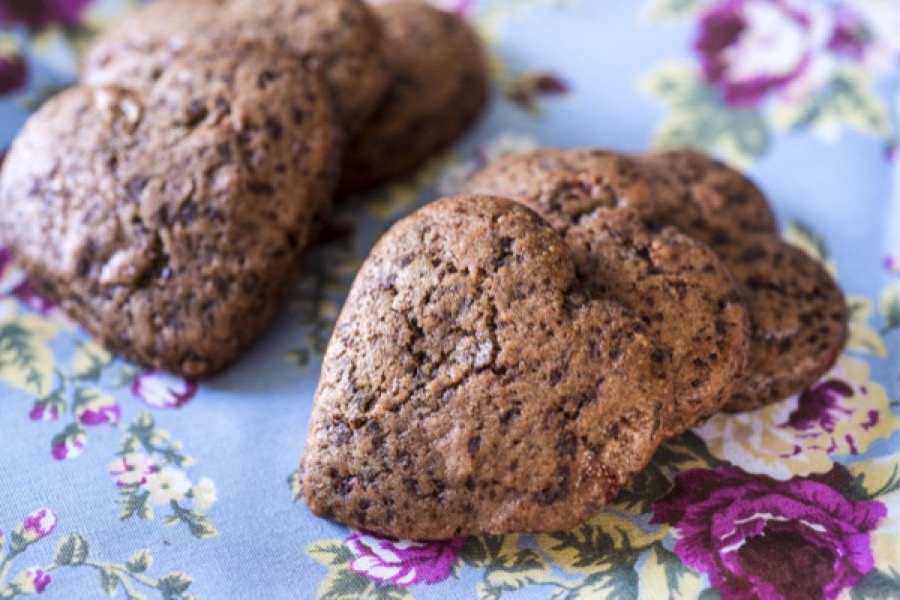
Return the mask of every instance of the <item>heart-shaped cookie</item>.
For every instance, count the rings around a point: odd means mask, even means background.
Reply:
[[[804,389],[824,374],[833,364],[847,336],[846,308],[839,287],[820,264],[778,238],[771,209],[761,190],[740,173],[715,160],[689,150],[678,150],[634,158],[603,150],[562,150],[545,148],[501,160],[475,175],[466,187],[467,191],[505,195],[535,208],[562,232],[588,219],[598,207],[609,210],[627,208],[638,214],[653,230],[668,224],[709,245],[732,275],[748,307],[752,331],[750,364],[742,378],[731,381],[732,398],[723,406],[727,410],[748,410],[776,402]],[[661,328],[669,321],[683,326],[675,314],[660,323]],[[677,369],[683,377],[687,370]]]
[[[29,121],[11,149],[0,179],[0,232],[37,287],[110,348],[137,362],[188,376],[206,376],[225,366],[273,318],[278,302],[290,287],[298,262],[335,181],[341,141],[335,127],[336,115],[326,86],[318,75],[306,72],[298,60],[274,47],[250,43],[234,45],[228,53],[215,52],[172,63],[152,86],[140,95],[119,87],[73,88],[48,101]]]
[[[750,350],[750,329],[747,312],[735,282],[725,265],[706,245],[672,228],[650,229],[642,220],[653,222],[670,214],[684,214],[690,196],[669,194],[670,203],[659,202],[661,191],[656,180],[643,176],[641,165],[629,157],[602,151],[565,152],[553,149],[541,149],[500,161],[473,177],[466,186],[467,191],[507,196],[538,212],[562,234],[574,253],[577,275],[582,284],[618,301],[643,319],[672,358],[675,383],[675,408],[673,419],[663,427],[667,436],[677,436],[718,411],[735,392],[747,366]]]
[[[347,524],[402,538],[441,539],[465,534],[556,530],[570,527],[599,510],[649,459],[662,439],[661,428],[672,408],[672,382],[665,354],[641,322],[616,302],[594,298],[577,283],[571,253],[562,239],[538,215],[514,202],[500,198],[459,196],[434,203],[395,225],[377,244],[359,272],[329,345],[315,399],[302,466],[304,496],[314,513]]]

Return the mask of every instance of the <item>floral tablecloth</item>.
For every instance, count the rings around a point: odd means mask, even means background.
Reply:
[[[359,200],[338,214],[277,324],[226,375],[198,384],[123,363],[99,348],[32,288],[0,248],[0,599],[36,593],[55,598],[456,598],[900,598],[900,209],[900,2],[896,0],[460,0],[444,3],[471,19],[490,45],[496,90],[492,111],[469,137],[413,176]],[[296,471],[323,351],[343,296],[366,251],[391,222],[431,199],[456,190],[469,173],[499,156],[537,144],[606,146],[631,151],[664,144],[696,144],[749,171],[773,198],[786,238],[825,263],[844,287],[852,313],[851,336],[844,357],[822,381],[797,397],[752,414],[721,416],[661,448],[651,466],[602,514],[570,531],[549,535],[516,535],[424,543],[380,539],[314,518],[298,498]],[[6,147],[31,110],[75,76],[77,57],[93,35],[133,5],[123,0],[0,0],[0,147]]]

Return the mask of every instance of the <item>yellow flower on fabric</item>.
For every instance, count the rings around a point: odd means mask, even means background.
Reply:
[[[150,503],[156,505],[167,504],[173,501],[177,502],[184,498],[191,488],[191,483],[182,471],[173,467],[165,467],[160,470],[147,476],[144,486],[149,493],[148,499]]]
[[[750,413],[716,415],[696,431],[706,442],[711,453],[752,473],[764,474],[783,480],[798,475],[828,472],[832,465],[831,456],[857,456],[863,454],[874,441],[888,437],[900,427],[900,419],[891,412],[888,399],[883,387],[870,379],[869,367],[864,362],[844,357],[819,383],[795,397]]]
[[[217,501],[217,492],[214,481],[206,477],[202,477],[198,482],[191,490],[191,495],[194,501],[194,509],[205,512],[208,508]]]

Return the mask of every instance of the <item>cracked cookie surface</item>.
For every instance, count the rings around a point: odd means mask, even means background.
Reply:
[[[320,71],[333,92],[343,127],[349,132],[357,132],[375,108],[386,88],[389,78],[381,25],[363,0],[286,0],[280,1],[236,0],[157,0],[136,10],[99,37],[87,54],[83,71],[83,82],[94,85],[115,84],[143,89],[148,79],[153,80],[159,65],[165,65],[185,54],[191,54],[198,41],[217,44],[224,53],[241,37],[278,45],[294,54],[306,67]]]
[[[744,233],[778,233],[777,223],[769,203],[762,191],[746,176],[713,158],[691,149],[679,149],[652,153],[640,158],[646,166],[654,170],[654,175],[667,183],[670,194],[683,195],[686,188],[694,205],[699,209],[698,213],[690,212],[669,215],[666,222],[708,243],[713,243],[717,235],[738,236]]]
[[[750,328],[747,311],[737,286],[724,264],[706,245],[674,229],[650,230],[640,217],[650,221],[657,219],[655,182],[644,175],[639,164],[628,157],[599,151],[564,152],[552,150],[539,150],[502,161],[476,175],[466,186],[470,192],[498,194],[523,203],[549,221],[564,237],[573,253],[578,280],[585,286],[618,301],[642,318],[659,340],[672,360],[675,384],[675,409],[672,420],[663,427],[667,436],[679,435],[721,409],[735,391],[749,361]],[[677,201],[666,210],[677,211]]]
[[[721,163],[691,150],[677,150],[635,158],[601,150],[571,150],[542,149],[496,162],[474,177],[465,188],[470,191],[504,195],[525,201],[562,230],[589,217],[593,207],[632,209],[653,229],[668,224],[707,244],[731,273],[748,308],[751,330],[750,363],[724,409],[733,411],[754,409],[782,400],[812,384],[833,365],[847,336],[847,315],[842,293],[834,280],[817,262],[777,237],[775,219],[764,195],[748,178]]]
[[[291,282],[316,221],[334,186],[341,142],[334,126],[336,118],[326,87],[318,75],[306,72],[295,58],[271,46],[248,43],[234,46],[229,54],[212,52],[199,61],[173,62],[145,94],[109,86],[72,88],[47,102],[29,121],[11,149],[0,179],[0,231],[35,285],[109,348],[142,364],[189,376],[207,376],[227,365],[271,319]]]
[[[594,298],[578,284],[570,251],[563,240],[537,215],[511,200],[461,196],[435,202],[395,225],[377,244],[359,272],[329,345],[313,408],[302,466],[304,495],[313,513],[350,525],[406,539],[443,539],[459,535],[566,529],[595,513],[647,462],[662,439],[661,428],[672,408],[672,384],[666,355],[641,321],[614,301]]]
[[[393,73],[392,81],[378,108],[348,149],[339,186],[342,194],[364,191],[386,180],[409,172],[458,138],[480,115],[488,100],[488,81],[487,68],[480,42],[471,27],[460,17],[415,0],[394,0],[376,5],[373,10],[384,26],[387,57]]]
[[[801,250],[786,243],[775,235],[760,233],[741,235],[730,242],[722,241],[716,249],[742,289],[750,312],[753,331],[750,368],[739,389],[724,408],[729,411],[753,410],[781,400],[799,392],[816,383],[835,363],[846,341],[848,333],[848,313],[842,291],[824,267]]]

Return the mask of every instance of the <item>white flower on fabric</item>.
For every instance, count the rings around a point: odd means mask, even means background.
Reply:
[[[183,499],[191,488],[191,482],[181,470],[173,467],[165,467],[160,470],[147,476],[144,486],[149,493],[148,499],[151,504],[158,505],[167,504],[173,501],[177,502]]]
[[[194,501],[194,509],[206,512],[217,500],[217,492],[214,481],[206,477],[202,477],[198,482],[190,491]]]

